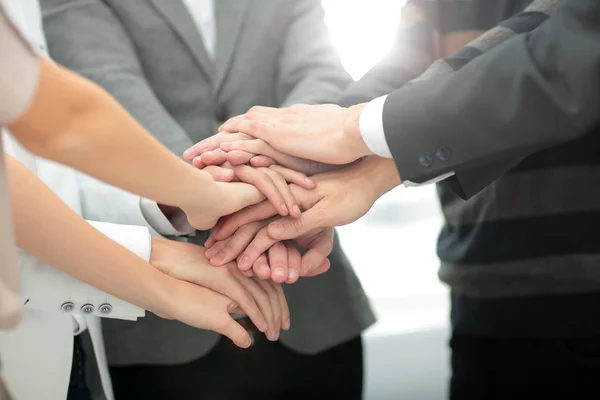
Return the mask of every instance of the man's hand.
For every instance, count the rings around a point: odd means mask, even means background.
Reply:
[[[311,200],[302,205],[305,211],[299,219],[292,219],[285,217],[271,223],[267,228],[268,236],[276,240],[283,240],[292,239],[306,234],[318,228],[325,228],[345,225],[355,221],[366,214],[376,200],[388,191],[401,184],[400,179],[393,160],[373,156],[341,170],[318,175],[312,178],[317,182],[317,188]]]
[[[240,132],[265,141],[274,148],[284,153],[298,157],[331,164],[347,164],[371,153],[361,137],[358,123],[360,114],[365,104],[344,108],[334,105],[297,105],[282,109],[278,109],[258,106],[251,108],[246,114],[232,118],[221,127],[222,131],[231,133]]]
[[[217,331],[229,337],[238,345],[245,343],[241,328],[231,317],[229,313],[240,311],[248,315],[257,328],[266,334],[270,340],[278,340],[280,329],[289,329],[290,323],[289,310],[281,286],[272,282],[243,276],[233,262],[219,268],[210,265],[204,255],[205,249],[199,246],[155,237],[153,241],[150,263],[162,272],[180,281],[188,282],[203,287],[195,289],[184,285],[187,295],[204,299],[205,304],[175,304],[172,317],[192,325]],[[207,309],[196,315],[191,311],[199,307]],[[172,293],[177,302],[183,298],[178,293]],[[182,311],[185,316],[183,321],[181,315]],[[191,302],[184,297],[182,301]]]

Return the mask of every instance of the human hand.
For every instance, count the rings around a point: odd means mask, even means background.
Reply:
[[[265,141],[274,148],[284,153],[298,157],[331,164],[348,164],[364,156],[372,154],[361,137],[358,121],[365,104],[345,108],[330,104],[313,106],[305,105],[296,105],[282,109],[256,106],[250,109],[246,114],[232,118],[221,126],[221,130],[225,132],[240,132]]]
[[[178,205],[179,207],[186,215],[189,223],[195,228],[199,230],[207,230],[213,227],[221,216],[228,215],[254,204],[261,202],[266,197],[255,187],[246,183],[232,182],[214,182],[214,186],[211,188],[209,193],[205,193],[206,198],[199,202],[189,201],[185,204]],[[181,196],[187,200],[195,198],[184,195]]]
[[[231,133],[221,132],[198,143],[188,149],[184,154],[184,159],[192,163],[197,167],[203,169],[207,166],[220,165],[227,161],[233,165],[249,164],[255,167],[268,167],[275,164],[309,175],[308,176],[341,168],[339,165],[322,163],[289,155],[275,149],[264,141],[242,133]]]
[[[288,184],[293,183],[306,189],[314,189],[316,185],[314,181],[302,173],[285,168],[278,165],[272,165],[268,167],[252,167],[248,165],[233,165],[226,161],[222,166],[234,172],[234,180],[236,180],[253,185],[265,195],[270,203],[277,207],[279,215],[285,216],[290,215],[297,218],[301,216],[301,210],[298,202],[295,198]]]
[[[402,183],[393,160],[372,156],[339,171],[330,172],[313,177],[317,185],[316,191],[308,192],[307,196],[313,196],[306,203],[302,205],[305,210],[300,218],[294,220],[285,217],[271,223],[267,228],[268,236],[276,240],[286,240],[301,236],[320,228],[332,227],[345,225],[355,221],[367,213],[377,199],[395,187]]]
[[[203,315],[195,316],[188,311],[195,305],[188,304],[180,311],[175,312],[179,321],[181,311],[187,320],[182,321],[201,328],[215,330],[229,337],[238,345],[243,344],[245,339],[241,333],[239,324],[232,319],[229,313],[238,310],[247,315],[260,331],[265,332],[269,340],[277,340],[280,329],[289,329],[290,319],[288,307],[281,286],[272,282],[243,276],[233,262],[219,268],[212,267],[204,256],[205,249],[199,246],[155,237],[153,239],[150,263],[165,274],[178,280],[195,284],[209,291],[185,289],[186,295],[205,298],[206,303],[198,306],[207,308]],[[214,306],[214,310],[208,308]]]
[[[314,276],[325,272],[329,269],[330,264],[327,258],[333,247],[333,229],[317,229],[291,241],[280,242],[269,237],[265,228],[270,223],[276,220],[276,210],[267,202],[262,202],[232,215],[222,218],[213,229],[209,238],[206,243],[208,249],[205,255],[213,265],[219,266],[237,258],[239,268],[244,274],[253,273],[262,279],[271,279],[276,282],[294,283],[300,277]],[[305,254],[301,256],[295,244],[307,250]],[[298,188],[299,195],[305,195],[304,191]],[[311,199],[303,201],[305,205]]]
[[[296,201],[288,187],[287,183],[294,183],[307,189],[315,188],[315,183],[303,173],[276,164],[273,160],[262,156],[256,157],[256,165],[252,166],[246,164],[254,156],[244,152],[234,152],[233,163],[228,161],[229,154],[217,148],[221,138],[235,137],[240,138],[253,139],[245,135],[227,135],[223,134],[219,137],[208,138],[206,142],[201,142],[184,153],[184,159],[192,162],[197,167],[213,174],[218,172],[220,176],[224,174],[224,169],[215,166],[218,165],[230,171],[233,176],[232,181],[239,181],[253,185],[266,196],[269,201],[276,207],[280,215],[284,216],[291,215],[298,218],[301,212]],[[215,172],[214,168],[219,168]]]
[[[362,161],[338,171],[318,175],[313,177],[317,183],[317,188],[312,191],[306,191],[294,185],[290,185],[305,211],[299,219],[282,218],[275,220],[264,220],[276,214],[271,205],[264,202],[245,209],[221,220],[212,232],[208,242],[208,246],[217,246],[214,242],[221,241],[216,251],[211,249],[211,263],[217,264],[237,256],[239,268],[243,270],[250,269],[258,257],[276,241],[287,240],[296,238],[309,240],[324,239],[318,235],[326,228],[343,225],[354,221],[364,215],[370,208],[377,198],[401,183],[400,178],[392,160],[375,157],[370,157]],[[240,256],[239,249],[247,245],[246,250]],[[229,238],[235,231],[236,235]]]

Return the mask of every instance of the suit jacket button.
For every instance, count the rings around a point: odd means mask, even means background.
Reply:
[[[84,314],[90,314],[94,312],[95,308],[93,305],[89,304],[86,304],[81,307],[81,312]]]
[[[107,303],[100,305],[99,310],[101,313],[106,315],[111,313],[112,309],[112,305],[111,305]]]
[[[75,304],[72,302],[66,302],[61,305],[61,310],[65,312],[72,312],[75,308]]]
[[[451,157],[451,152],[447,147],[443,147],[443,146],[437,149],[435,153],[436,157],[442,161],[446,161],[450,159]]]
[[[426,168],[431,166],[433,163],[433,159],[430,153],[423,153],[420,157],[419,155],[418,162],[419,162],[421,166],[426,167]]]

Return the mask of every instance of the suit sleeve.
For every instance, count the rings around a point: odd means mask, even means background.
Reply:
[[[82,306],[91,305],[93,310],[90,315],[109,318],[128,320],[134,320],[145,315],[144,310],[114,296],[109,295],[86,283],[82,282],[59,270],[43,263],[31,256],[21,251],[19,255],[19,263],[21,271],[23,284],[23,293],[25,300],[25,306],[30,309],[55,312],[59,311],[81,313]],[[110,238],[146,261],[150,260],[151,242],[148,229],[144,227],[113,224],[102,222],[88,221],[91,225]],[[65,304],[72,304],[72,310],[68,311],[64,309]]]
[[[155,135],[162,134],[166,137],[177,134],[186,135],[183,129],[170,115],[156,96],[145,76],[132,42],[126,30],[110,8],[102,0],[46,0],[39,2],[42,8],[44,29],[51,57],[61,64],[83,75],[103,87],[127,109],[144,127]]]
[[[467,171],[476,175],[477,168],[483,167],[487,176],[482,180],[471,179],[467,192],[473,194],[514,165],[519,160],[534,152],[584,135],[600,121],[600,73],[600,3],[595,0],[571,0],[566,2],[556,15],[532,33],[516,37],[474,60],[456,73],[400,89],[388,96],[383,113],[385,135],[402,179],[421,182],[451,171]]]
[[[191,234],[196,231],[190,224],[182,211],[168,219],[157,206],[156,202],[144,198],[98,180],[82,173],[77,173],[77,181],[81,204],[82,215],[85,219],[107,222],[113,224],[120,224],[141,226],[147,228],[152,235],[172,236],[177,237]]]
[[[332,41],[324,19],[324,11],[320,0],[299,0],[291,3],[294,8],[291,18],[279,61],[279,77],[278,88],[282,101],[282,107],[300,103],[309,104],[330,103],[339,99],[342,92],[352,82],[351,78],[344,68]]]

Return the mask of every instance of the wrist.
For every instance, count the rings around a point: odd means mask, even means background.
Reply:
[[[360,117],[367,103],[363,103],[348,108],[347,116],[343,125],[343,131],[344,141],[350,146],[352,154],[356,159],[373,154],[366,144],[361,134],[360,127]]]
[[[364,180],[366,186],[370,188],[368,193],[372,193],[376,200],[377,199],[396,187],[402,184],[402,181],[395,164],[393,160],[376,156],[370,156],[363,161],[366,172],[360,175]]]
[[[188,215],[188,211],[205,210],[209,207],[213,206],[219,196],[220,189],[217,184],[207,172],[200,170],[194,168],[186,178],[180,180],[181,189],[174,197],[179,200],[174,204],[169,204],[169,206],[177,207]]]

